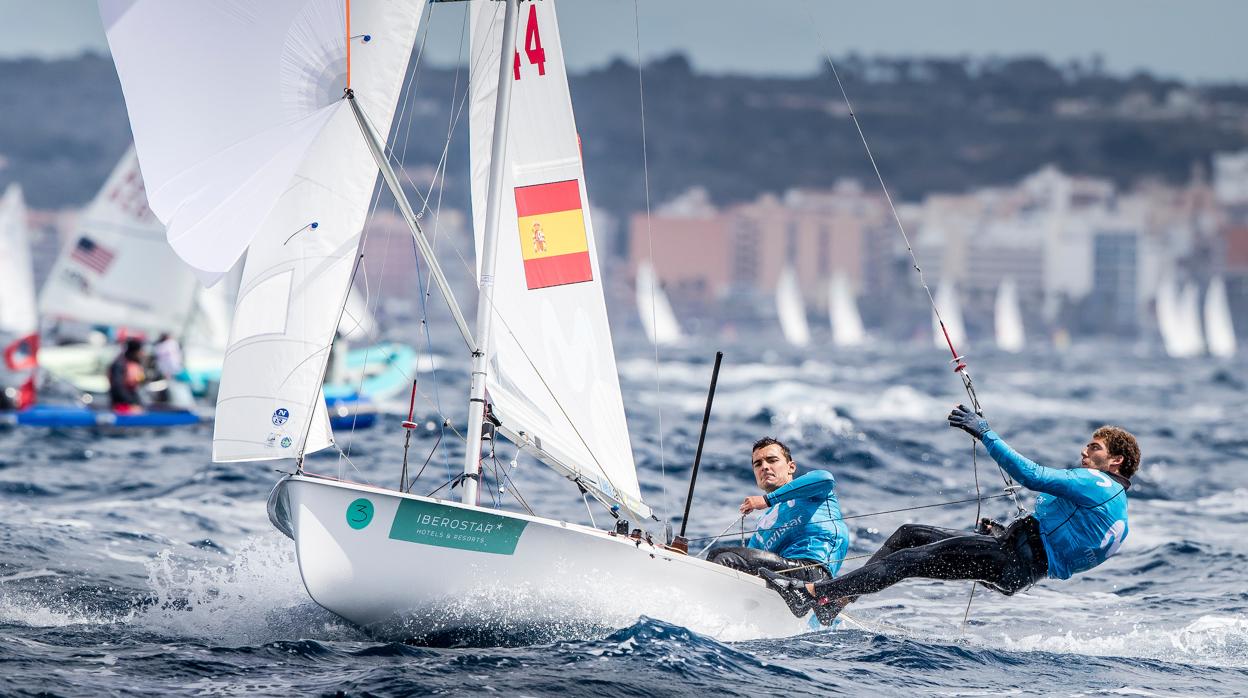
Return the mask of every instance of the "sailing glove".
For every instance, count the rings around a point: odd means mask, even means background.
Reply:
[[[973,412],[964,405],[960,404],[952,410],[947,419],[950,427],[962,429],[977,439],[982,439],[983,435],[991,429],[987,420]]]

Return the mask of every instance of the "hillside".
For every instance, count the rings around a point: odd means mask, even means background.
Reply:
[[[877,158],[895,192],[904,198],[1014,180],[1048,162],[1069,171],[1110,177],[1123,185],[1143,176],[1183,181],[1215,151],[1248,148],[1248,85],[1190,86],[1145,75],[1115,78],[1085,65],[1056,66],[1033,58],[989,60],[867,59],[850,55],[837,65]],[[870,166],[829,71],[798,78],[760,78],[696,73],[682,56],[672,56],[644,68],[652,197],[657,203],[700,184],[721,204],[795,186],[821,187],[841,177],[872,178]],[[33,207],[77,206],[90,199],[130,137],[116,74],[108,58],[88,55],[67,61],[0,61],[0,90],[10,98],[0,104],[0,184],[20,180]],[[636,66],[619,62],[571,78],[592,196],[596,204],[621,215],[645,206]],[[411,113],[396,141],[414,181],[426,183],[444,147],[454,86],[465,87],[462,69],[421,66]],[[446,204],[466,207],[466,123],[460,122],[451,149]]]

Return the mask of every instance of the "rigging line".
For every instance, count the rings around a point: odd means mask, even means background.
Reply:
[[[512,495],[525,509],[531,515],[536,516],[535,512],[529,505],[516,485],[514,479],[510,477],[506,466],[501,466],[502,476],[508,490]],[[495,455],[495,462],[496,468],[498,468],[497,459]]]
[[[792,528],[819,525],[829,522],[843,521],[897,513],[975,502],[980,498],[963,499],[889,510],[824,519],[816,522],[810,522]],[[985,500],[1009,497],[1009,493],[981,497]],[[690,538],[689,542],[705,540],[709,538],[726,537],[722,536]],[[751,533],[766,529],[763,527],[743,531]]]
[[[639,0],[634,0],[635,39],[636,45],[640,118],[643,164],[643,175],[646,211],[648,255],[653,268],[653,237],[651,225],[651,196],[648,165],[647,134],[645,112],[643,69],[640,40]],[[657,277],[650,290],[651,320],[651,332],[654,348],[654,387],[657,407],[661,476],[663,494],[664,520],[669,518],[669,500],[668,485],[666,476],[662,400],[662,391],[660,383],[660,358],[657,337],[656,289]]]
[[[438,436],[425,461],[415,476],[410,480],[407,488],[405,491],[410,493],[411,489],[419,478],[423,473],[437,450],[443,437],[444,430],[439,432]]]
[[[894,201],[883,177],[838,71],[829,51],[824,50],[824,57],[832,73],[880,186],[892,216],[903,239],[912,264],[952,353],[959,374],[976,413],[982,413],[970,376],[966,372],[964,364],[954,348],[940,312],[930,288],[918,263],[916,254],[896,208]],[[809,23],[821,48],[828,46],[819,28],[809,4],[806,7],[810,19]],[[1024,511],[1012,489],[1013,483],[1007,474],[997,465],[1010,490],[1013,501],[1019,512]]]
[[[705,540],[708,538],[712,541],[692,557],[700,557],[708,551],[715,543],[719,538],[726,537],[731,529],[741,521],[742,525],[746,514],[740,514],[737,518],[732,520],[723,530],[719,535],[711,536],[706,538],[690,539],[690,543],[694,540]]]

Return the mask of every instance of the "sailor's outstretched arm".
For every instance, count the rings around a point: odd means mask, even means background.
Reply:
[[[1080,504],[1090,505],[1097,503],[1096,479],[1094,474],[1089,478],[1090,473],[1080,470],[1055,469],[1039,465],[1024,457],[1007,444],[995,431],[988,429],[980,438],[992,458],[1012,477],[1026,488],[1068,499]]]
[[[1041,466],[1024,457],[1013,449],[993,431],[984,417],[973,412],[964,405],[958,405],[948,416],[949,426],[963,430],[980,440],[986,447],[990,455],[1002,469],[1026,488],[1068,499],[1080,504],[1094,504],[1102,493],[1098,487],[1106,478],[1101,478],[1085,470],[1063,470]]]
[[[800,498],[820,498],[825,497],[835,489],[835,480],[832,474],[825,470],[812,470],[764,496],[769,506]]]

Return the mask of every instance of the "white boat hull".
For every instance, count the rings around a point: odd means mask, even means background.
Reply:
[[[548,639],[579,636],[628,625],[645,616],[680,625],[724,641],[796,635],[817,627],[810,616],[798,620],[761,579],[651,544],[577,525],[311,476],[297,474],[279,483],[270,499],[270,519],[295,540],[299,567],[308,593],[319,605],[381,636],[409,638],[518,637]]]

